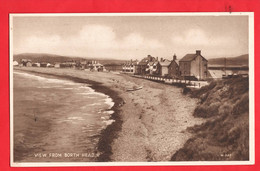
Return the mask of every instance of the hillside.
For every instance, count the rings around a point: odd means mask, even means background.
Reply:
[[[193,138],[189,139],[182,148],[175,153],[172,157],[171,161],[220,161],[243,160],[249,160],[249,87],[248,78],[236,78],[232,79],[215,81],[199,90],[192,91],[190,92],[192,97],[200,98],[200,102],[194,112],[194,116],[197,117],[207,118],[207,121],[201,125],[188,128],[188,130],[193,134]]]
[[[60,62],[60,63],[68,61],[79,61],[90,60],[94,60],[98,61],[102,64],[104,65],[107,64],[112,64],[110,63],[117,64],[121,64],[125,62],[125,60],[106,59],[102,58],[92,58],[88,57],[84,58],[82,57],[66,56],[62,56],[53,54],[41,53],[21,53],[23,54],[18,54],[13,56],[13,60],[14,60],[20,63],[21,59],[29,59],[33,61],[31,62],[46,62],[53,63]]]
[[[242,55],[237,57],[227,57],[226,60],[226,65],[229,66],[239,65],[248,66],[248,60],[249,56],[248,54],[244,54],[246,55]],[[222,58],[218,58],[208,59],[208,64],[211,65],[223,65],[224,67],[225,63],[225,59],[223,56]]]

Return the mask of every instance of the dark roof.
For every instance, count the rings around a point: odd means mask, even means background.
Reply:
[[[194,60],[197,55],[195,54],[186,54],[181,60],[180,58],[180,62],[184,61],[183,62],[187,61],[191,61]]]
[[[141,60],[138,64],[139,65],[146,65],[150,62],[152,62],[156,61],[155,57],[149,56],[151,57],[146,57]]]
[[[178,67],[179,65],[179,61],[177,60],[172,60],[171,63],[173,63],[174,62]]]
[[[29,59],[21,59],[22,62],[31,62],[31,60]]]
[[[195,54],[186,54],[183,58],[178,61],[181,62],[186,62],[194,60],[197,56],[200,56],[207,61],[203,56]]]
[[[148,60],[145,58],[141,60],[138,65],[147,65],[148,64]]]

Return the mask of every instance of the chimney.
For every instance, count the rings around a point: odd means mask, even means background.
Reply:
[[[160,61],[163,62],[163,58],[161,58]]]
[[[176,54],[174,54],[173,59],[174,60],[178,59],[177,58]]]
[[[156,57],[156,61],[158,61],[158,57]]]
[[[196,50],[196,55],[201,55],[201,50]]]

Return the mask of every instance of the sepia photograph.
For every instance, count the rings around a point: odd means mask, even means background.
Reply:
[[[254,164],[254,21],[254,12],[219,12],[217,13],[67,13],[55,13],[28,14],[17,13],[9,14],[10,54],[9,60],[10,70],[10,153],[11,166],[90,166],[139,165],[231,165]]]

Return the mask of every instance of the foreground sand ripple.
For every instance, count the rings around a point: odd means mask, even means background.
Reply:
[[[183,146],[187,139],[192,136],[186,131],[186,128],[193,125],[202,123],[202,119],[193,118],[192,114],[197,104],[197,99],[192,99],[187,96],[182,95],[180,88],[175,87],[145,80],[140,80],[132,78],[131,81],[137,84],[141,84],[145,87],[141,90],[129,93],[123,96],[126,103],[122,108],[123,123],[121,132],[118,139],[115,140],[113,146],[113,154],[112,159],[115,161],[169,161],[174,153]]]

